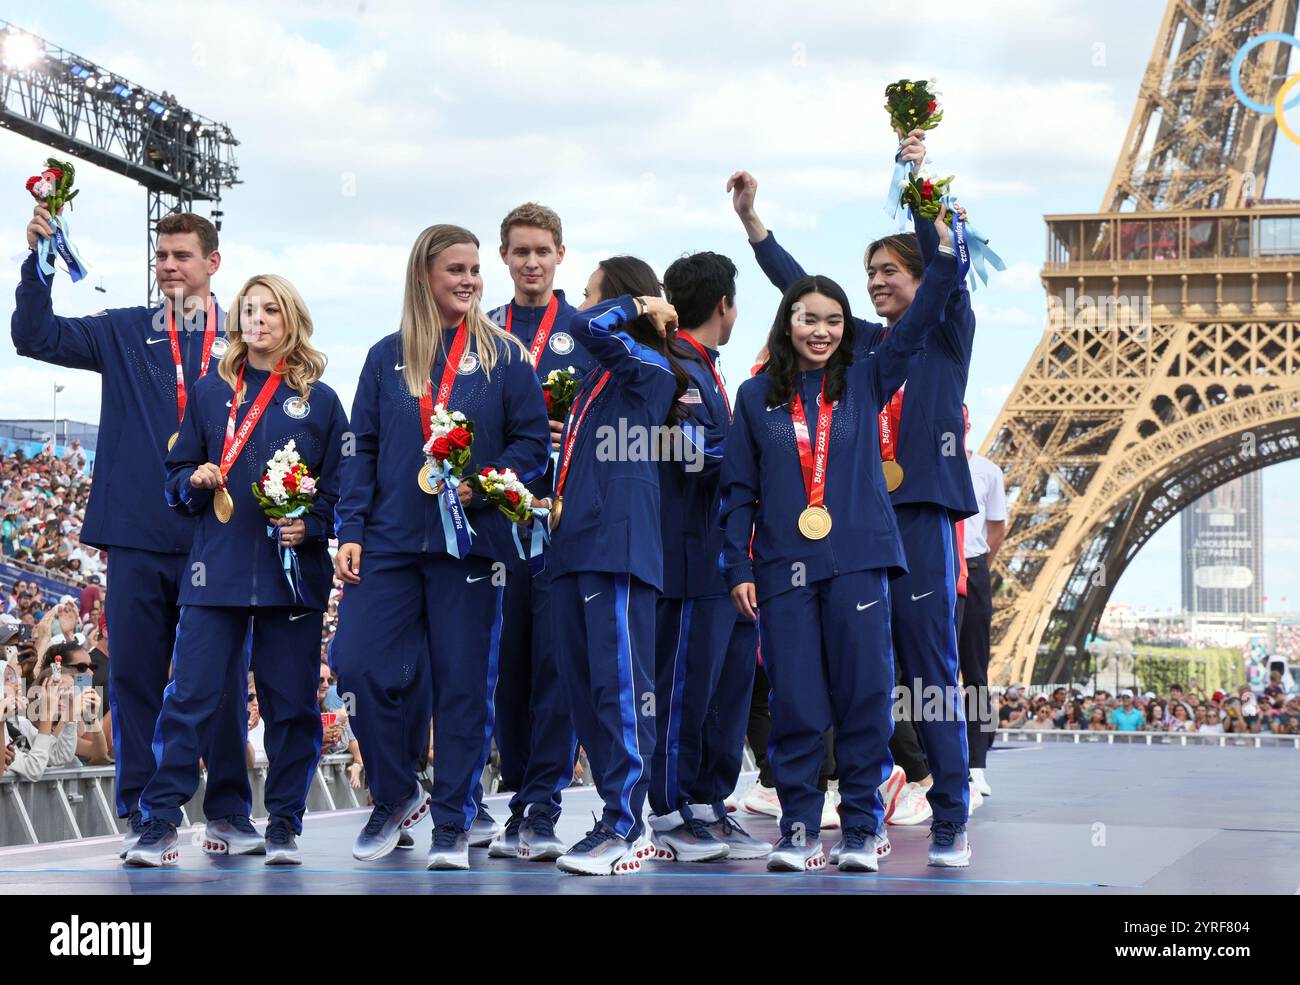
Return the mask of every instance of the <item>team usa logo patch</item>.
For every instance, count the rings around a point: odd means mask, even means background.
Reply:
[[[213,340],[211,352],[211,356],[218,359],[222,358],[228,349],[228,340],[222,337],[218,337]]]
[[[295,396],[285,401],[283,405],[283,409],[286,414],[292,418],[297,419],[304,419],[310,412],[310,405],[308,401],[302,399],[301,396]]]
[[[575,344],[571,335],[563,332],[557,332],[552,335],[549,341],[549,347],[557,354],[563,356],[570,354],[575,349]]]
[[[466,353],[462,358],[459,364],[457,371],[459,375],[471,375],[477,371],[479,367],[479,359],[475,353]]]

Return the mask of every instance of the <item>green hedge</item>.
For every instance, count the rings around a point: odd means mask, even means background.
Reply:
[[[1247,683],[1244,655],[1239,648],[1208,648],[1147,646],[1138,644],[1134,647],[1135,657],[1134,670],[1144,690],[1151,690],[1166,696],[1170,685],[1177,683],[1186,688],[1190,679],[1195,677],[1206,693],[1211,694],[1216,690],[1232,691]]]

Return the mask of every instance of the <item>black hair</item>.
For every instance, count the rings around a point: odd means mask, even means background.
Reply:
[[[870,243],[865,254],[865,266],[869,266],[873,256],[881,247],[890,250],[899,260],[904,268],[914,277],[919,280],[923,275],[923,260],[918,241],[915,233],[901,233],[880,238]]]
[[[667,298],[677,311],[680,328],[688,329],[697,328],[709,319],[720,300],[725,299],[729,306],[734,303],[737,268],[729,258],[721,254],[705,251],[678,258],[665,270],[664,283]]]
[[[610,300],[624,295],[637,296],[662,296],[662,286],[652,268],[644,261],[633,256],[621,255],[601,260],[597,265],[602,272],[601,300]],[[689,377],[682,363],[682,358],[672,344],[676,333],[670,329],[667,338],[661,338],[650,316],[640,316],[629,326],[629,333],[637,342],[662,354],[668,361],[676,383],[672,404],[664,423],[669,426],[679,425],[688,415],[680,402],[689,385]]]
[[[839,345],[826,364],[825,393],[828,400],[837,401],[843,396],[845,370],[852,365],[856,336],[856,327],[846,293],[833,279],[820,275],[805,275],[794,282],[784,293],[767,340],[768,359],[764,366],[769,378],[769,403],[774,406],[787,403],[794,394],[798,363],[791,337],[791,324],[800,300],[810,293],[823,294],[839,304],[844,314],[843,332]]]

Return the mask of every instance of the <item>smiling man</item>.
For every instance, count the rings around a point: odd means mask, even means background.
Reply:
[[[152,739],[167,684],[178,615],[177,600],[195,530],[195,520],[170,509],[163,494],[164,459],[179,430],[189,392],[200,377],[216,369],[226,345],[222,313],[211,291],[211,278],[221,265],[217,232],[209,221],[192,213],[173,214],[159,221],[155,273],[167,301],[158,308],[135,307],[110,310],[79,319],[54,315],[49,287],[37,276],[35,238],[51,234],[49,211],[38,204],[25,232],[30,252],[23,264],[10,330],[17,353],[60,366],[99,372],[103,378],[95,481],[80,536],[81,542],[109,551],[108,575],[113,587],[105,606],[113,648],[110,676],[116,757],[118,813],[130,822],[125,848],[132,848],[143,829],[138,796],[155,768]],[[246,720],[241,678],[212,735],[204,807],[211,834],[232,853],[259,851],[262,840],[250,823],[251,795],[244,763]]]
[[[571,779],[576,753],[576,739],[560,687],[548,616],[549,584],[543,555],[530,563],[517,560],[510,573],[496,697],[496,737],[504,785],[514,791],[506,824],[499,832],[483,813],[477,823],[484,838],[489,830],[495,832],[489,850],[494,857],[518,856],[540,861],[557,858],[564,849],[553,829],[560,812],[561,792]],[[526,203],[513,209],[501,223],[500,257],[507,265],[514,287],[513,300],[489,313],[494,322],[523,342],[539,380],[544,383],[551,371],[572,369],[580,380],[596,363],[568,331],[575,309],[554,286],[555,273],[565,254],[560,217],[551,209],[535,203]],[[557,451],[563,421],[550,420],[552,452]],[[534,493],[548,495],[554,478],[552,465]]]

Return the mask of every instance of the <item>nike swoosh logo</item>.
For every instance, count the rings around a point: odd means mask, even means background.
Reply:
[[[876,600],[871,602],[857,605],[857,611],[863,611],[877,604],[879,600]]]
[[[490,576],[481,576],[477,578],[467,576],[466,581],[469,585],[486,579]]]
[[[915,602],[925,598],[935,593],[932,591],[920,595],[912,594],[910,599]]]
[[[289,621],[295,621],[317,613],[309,612],[308,612],[297,615],[292,615],[289,617]]]
[[[602,593],[598,592],[590,596],[584,596],[584,604],[588,603]]]
[[[169,337],[165,337],[161,338],[156,338],[146,339],[146,344],[150,345],[157,344],[169,341]]]
[[[395,371],[401,371],[405,369],[405,364],[399,364],[394,366]]]

